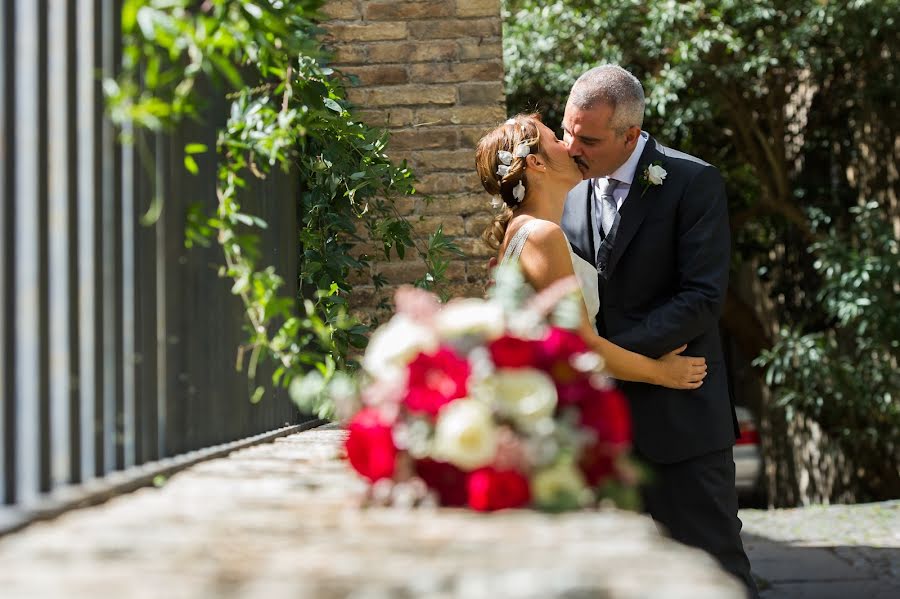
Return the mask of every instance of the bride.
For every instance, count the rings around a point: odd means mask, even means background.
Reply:
[[[655,360],[617,346],[597,334],[593,324],[600,307],[596,267],[574,254],[560,226],[567,193],[582,180],[582,175],[567,151],[567,147],[540,119],[538,114],[516,116],[482,137],[476,151],[476,167],[486,192],[499,197],[502,209],[482,237],[496,251],[499,261],[518,260],[527,281],[539,292],[560,279],[575,275],[582,290],[582,321],[578,331],[591,348],[604,358],[608,373],[616,379],[653,384],[676,389],[694,389],[700,386],[707,373],[706,358],[681,356],[684,345]]]

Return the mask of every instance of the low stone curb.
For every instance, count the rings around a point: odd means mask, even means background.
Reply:
[[[413,510],[358,507],[365,486],[339,458],[345,432],[330,425],[232,453],[229,457],[201,463],[172,477],[162,488],[145,488],[91,508],[77,510],[0,539],[0,588],[5,599],[116,597],[123,598],[165,597],[169,599],[306,597],[362,599],[420,597],[479,599],[483,598],[721,598],[742,597],[741,587],[704,554],[659,536],[649,518],[615,510],[559,515],[517,510],[485,515],[457,509]]]

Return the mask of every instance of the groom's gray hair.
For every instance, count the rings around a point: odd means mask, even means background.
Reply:
[[[642,85],[636,77],[618,65],[609,64],[596,67],[587,71],[578,78],[571,89],[568,102],[583,111],[602,104],[610,106],[614,112],[609,126],[620,133],[632,126],[642,127],[645,105],[645,98]]]

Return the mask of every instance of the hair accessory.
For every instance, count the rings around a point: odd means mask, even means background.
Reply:
[[[500,195],[493,195],[491,199],[491,207],[494,209],[499,209],[505,203]]]
[[[531,153],[529,145],[524,143],[521,143],[516,146],[514,150],[514,156],[519,158],[523,158],[527,156]]]
[[[525,188],[521,179],[519,181],[512,191],[513,196],[516,200],[518,204],[524,199],[525,193]]]
[[[507,125],[511,125],[509,124],[515,125],[517,122],[515,118],[509,118],[505,123]]]
[[[513,158],[513,154],[505,150],[499,150],[498,153],[498,159],[502,164],[507,166],[511,165]]]
[[[501,177],[505,177],[508,173],[510,168],[511,167],[503,164],[499,164],[498,167],[496,174]]]

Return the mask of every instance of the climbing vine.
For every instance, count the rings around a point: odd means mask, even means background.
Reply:
[[[103,81],[110,117],[123,133],[141,130],[166,133],[186,119],[199,118],[205,97],[198,91],[203,78],[230,100],[229,117],[217,135],[217,207],[214,214],[188,214],[187,245],[217,243],[223,251],[222,275],[233,280],[232,292],[243,301],[248,339],[239,350],[239,368],[246,364],[255,402],[263,398],[263,386],[255,384],[258,364],[267,359],[274,362],[273,383],[280,385],[313,380],[319,391],[335,374],[351,366],[351,352],[365,346],[367,328],[348,314],[349,274],[367,268],[370,257],[357,249],[365,234],[379,246],[385,260],[415,250],[426,263],[427,273],[417,284],[433,288],[456,249],[438,230],[426,240],[416,239],[410,222],[397,212],[390,198],[414,193],[414,177],[405,164],[393,164],[386,155],[387,133],[356,121],[347,102],[341,77],[328,67],[318,39],[317,17],[323,0],[126,0],[121,14],[123,61],[117,77]],[[259,233],[268,223],[242,208],[242,192],[251,178],[266,179],[277,168],[299,179],[299,261],[297,298],[283,294],[284,275],[265,265],[258,249]],[[198,174],[196,156],[213,150],[196,142],[184,147],[184,165],[191,173]],[[163,198],[156,198],[143,220],[151,224],[158,215]],[[327,417],[328,402],[314,401],[305,406]],[[376,274],[373,281],[377,288],[384,283]],[[124,135],[125,144],[138,138]]]

